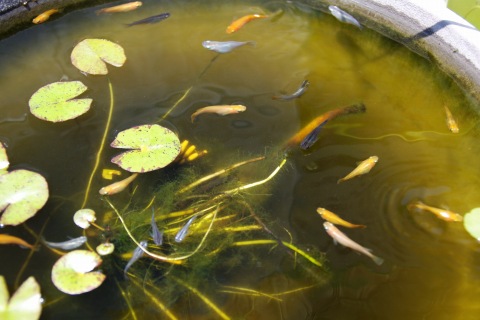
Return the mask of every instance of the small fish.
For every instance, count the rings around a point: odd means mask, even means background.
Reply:
[[[372,156],[359,163],[357,167],[345,177],[338,180],[337,184],[346,180],[350,179],[359,175],[362,175],[368,173],[375,165],[378,161],[378,157],[376,156]]]
[[[61,11],[58,9],[51,9],[42,13],[33,19],[32,21],[34,24],[38,24],[42,23],[46,21],[50,18],[50,16],[56,13],[58,13]]]
[[[304,80],[298,89],[293,93],[289,95],[283,95],[273,96],[272,99],[277,100],[282,100],[286,101],[295,99],[299,97],[304,94],[310,84],[308,80]]]
[[[319,138],[319,134],[324,125],[329,121],[327,120],[326,120],[322,123],[311,132],[304,138],[300,144],[300,148],[303,150],[307,150],[317,142]]]
[[[215,113],[222,116],[230,114],[234,114],[245,111],[246,107],[242,105],[218,105],[214,106],[209,106],[201,108],[197,110],[191,115],[191,119],[192,123],[193,123],[196,117],[201,114],[206,113]]]
[[[371,249],[366,248],[355,242],[348,237],[337,228],[333,224],[329,222],[325,222],[324,227],[328,235],[333,238],[334,241],[339,243],[346,247],[350,248],[367,256],[371,258],[377,265],[381,265],[384,261],[383,259],[372,254]]]
[[[49,247],[59,249],[67,250],[71,250],[79,247],[84,244],[87,240],[87,236],[80,236],[80,237],[69,240],[62,242],[51,242],[47,241],[44,239],[42,239],[42,242],[46,244]]]
[[[132,256],[125,267],[124,272],[124,276],[127,277],[127,272],[130,267],[138,260],[143,256],[144,252],[138,245],[137,248],[134,249]],[[140,242],[140,246],[144,248],[146,248],[148,244],[149,243],[145,240],[144,240]]]
[[[323,219],[329,222],[334,224],[341,225],[348,228],[366,228],[366,226],[365,225],[353,224],[349,222],[344,220],[332,212],[326,209],[322,208],[317,208],[317,213],[320,214]]]
[[[22,247],[28,248],[31,249],[35,249],[35,247],[24,240],[18,237],[9,235],[7,234],[0,234],[0,244],[16,244]]]
[[[114,183],[107,186],[103,187],[98,192],[102,195],[112,195],[120,192],[124,190],[138,175],[136,172],[125,179]]]
[[[241,28],[247,23],[255,19],[266,18],[267,18],[267,15],[257,14],[251,14],[242,17],[234,21],[227,27],[226,32],[229,34],[233,33],[237,31]]]
[[[255,46],[256,43],[253,41],[216,41],[207,40],[202,42],[202,46],[207,49],[214,51],[218,53],[227,53],[239,47],[249,44],[253,46]]]
[[[328,9],[335,18],[341,22],[354,25],[360,29],[362,29],[363,28],[361,24],[352,16],[346,12],[342,10],[336,6],[332,5],[329,5]]]
[[[305,139],[315,130],[320,126],[324,125],[326,121],[329,121],[339,116],[348,114],[357,113],[362,113],[366,111],[366,106],[362,103],[349,106],[328,111],[319,116],[315,118],[305,126],[298,132],[287,141],[285,147],[289,148],[297,145]],[[304,147],[307,148],[311,146],[311,145]]]
[[[457,133],[459,132],[459,128],[452,114],[447,106],[444,106],[446,114],[446,119],[447,125],[449,129],[452,133]]]
[[[434,214],[439,218],[445,221],[452,222],[459,222],[463,221],[463,217],[459,214],[445,209],[437,208],[427,205],[420,201],[416,201],[408,205],[408,209],[411,211],[415,209],[418,209],[428,211]]]
[[[112,13],[127,12],[134,10],[143,5],[141,1],[134,1],[136,2],[131,2],[115,6],[104,8],[96,11],[96,14],[108,13]]]
[[[170,13],[160,13],[162,14],[152,16],[147,18],[136,21],[133,22],[126,25],[128,27],[136,25],[145,24],[151,24],[159,22],[168,18],[169,16],[170,18]]]
[[[195,215],[191,217],[183,227],[179,230],[174,239],[178,243],[182,242],[185,238],[187,234],[190,227],[197,217],[197,215]]]
[[[162,245],[163,241],[163,231],[161,231],[159,230],[155,220],[154,210],[152,207],[152,211],[151,226],[152,230],[151,235],[155,244],[159,246]]]

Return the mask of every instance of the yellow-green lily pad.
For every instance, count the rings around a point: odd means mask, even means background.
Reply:
[[[104,75],[108,73],[106,63],[110,64],[116,67],[121,67],[126,61],[124,50],[121,46],[108,40],[102,39],[85,39],[77,44],[72,51],[71,56],[71,61],[74,66],[81,71],[89,74],[98,75]]]
[[[170,130],[159,125],[156,124],[152,125],[143,125],[130,128],[119,133],[116,138],[110,145],[115,148],[132,149],[116,156],[111,161],[129,172],[148,172],[162,168],[169,164],[176,158],[180,151],[180,141],[176,134]]]
[[[0,143],[0,175],[6,173],[9,166],[8,156],[7,156],[5,147],[4,147],[2,143]]]
[[[480,208],[475,208],[471,210],[471,211],[464,215],[464,220],[463,220],[465,228],[470,235],[479,241],[480,241]]]
[[[87,90],[87,87],[80,81],[63,81],[49,84],[37,90],[32,96],[29,101],[30,110],[33,115],[40,119],[52,122],[60,122],[73,119],[87,112],[90,108],[92,100],[87,98],[81,99],[73,99]]]
[[[36,212],[42,208],[48,199],[49,195],[48,185],[44,177],[37,173],[31,171],[20,169],[22,170],[15,170],[0,176],[0,212],[3,212],[0,221],[0,225],[17,225],[34,216]]]
[[[103,262],[98,254],[94,252],[86,250],[76,250],[68,253],[61,257],[53,266],[51,276],[52,281],[59,290],[67,294],[74,295],[85,293],[93,290],[97,288],[102,284],[106,277],[104,274],[98,271],[91,271]]]
[[[22,284],[13,295],[10,300],[8,291],[4,277],[0,275],[0,319],[7,320],[34,320],[39,319],[41,312],[41,306],[42,300],[39,285],[33,277],[30,277],[22,283]]]

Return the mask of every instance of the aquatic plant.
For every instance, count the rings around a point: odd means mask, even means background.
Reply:
[[[40,318],[42,300],[40,291],[40,287],[34,277],[30,277],[23,282],[10,299],[6,283],[4,277],[0,275],[0,318],[4,320],[34,320]]]
[[[479,241],[480,241],[480,208],[474,208],[469,212],[465,214],[463,222],[465,228],[470,235]]]
[[[86,39],[79,42],[72,51],[71,56],[71,62],[76,68],[83,72],[94,75],[104,75],[108,74],[106,63],[116,67],[122,67],[126,60],[126,57],[123,48],[117,44],[105,39]]]

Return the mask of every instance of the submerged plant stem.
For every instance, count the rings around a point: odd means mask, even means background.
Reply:
[[[133,284],[138,287],[138,288],[143,290],[144,294],[165,314],[169,319],[176,320],[178,319],[174,314],[170,312],[170,311],[155,295],[151,293],[145,288],[135,279],[131,279]]]
[[[99,149],[96,155],[95,163],[93,168],[86,188],[84,200],[80,208],[84,208],[88,200],[89,195],[93,179],[98,169],[102,152],[104,148],[107,137],[109,130],[113,112],[114,100],[113,92],[113,88],[109,79],[108,82],[109,86],[110,102],[109,111],[107,121]]]
[[[126,293],[120,285],[117,279],[115,279],[115,284],[116,282],[117,287],[120,291],[128,307],[131,317],[133,320],[137,320],[137,317],[135,311],[132,306],[129,299],[128,298]]]

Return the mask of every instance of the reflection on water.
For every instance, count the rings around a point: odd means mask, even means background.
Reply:
[[[367,113],[341,117],[325,125],[316,144],[306,152],[293,149],[283,170],[264,193],[255,190],[245,194],[263,207],[264,216],[284,241],[291,241],[307,252],[324,251],[331,278],[325,283],[309,287],[312,283],[282,250],[256,249],[244,257],[228,251],[205,278],[208,284],[196,283],[232,318],[270,319],[475,319],[479,311],[479,248],[458,223],[446,223],[425,212],[409,212],[405,206],[415,199],[464,214],[480,204],[477,118],[472,105],[452,81],[428,63],[399,46],[369,31],[342,24],[329,15],[287,2],[210,1],[201,5],[192,1],[158,2],[151,0],[132,13],[95,16],[95,8],[81,10],[24,31],[1,42],[0,53],[2,100],[0,119],[0,140],[7,145],[12,169],[27,168],[41,173],[47,178],[52,198],[36,217],[26,222],[37,234],[46,222],[45,237],[54,242],[81,235],[70,218],[81,204],[108,113],[109,98],[106,77],[82,76],[69,62],[72,47],[84,37],[106,38],[124,46],[128,62],[120,69],[110,68],[108,78],[114,86],[115,108],[108,143],[124,128],[157,121],[191,88],[167,118],[168,126],[209,154],[195,168],[205,175],[245,158],[275,153],[286,140],[313,118],[329,110],[362,101],[367,107]],[[76,318],[122,318],[129,310],[112,276],[97,290],[81,296],[62,296],[49,280],[49,272],[57,257],[44,248],[35,253],[24,274],[36,276],[47,302],[43,312],[45,319]],[[90,112],[68,123],[48,124],[28,114],[28,98],[40,87],[63,78],[83,81],[89,88],[87,95],[95,100]],[[368,225],[364,230],[342,230],[350,237],[386,260],[378,267],[369,259],[341,246],[335,246],[324,230],[316,207],[328,208],[350,222]],[[208,307],[173,281],[168,288],[148,288],[170,298],[164,301],[179,318],[211,319]],[[14,246],[0,246],[1,271],[11,287],[29,252]],[[132,289],[130,296],[141,316],[164,315],[142,291],[142,279],[133,278],[129,284],[121,278],[120,287]],[[216,104],[244,104],[248,110],[233,116],[204,115],[193,125],[189,116],[198,108]],[[256,11],[273,12],[280,9],[285,12],[275,19],[254,21],[230,36],[224,30],[233,19]],[[203,40],[255,41],[257,45],[241,47],[212,61],[216,54],[200,46]],[[375,154],[380,159],[370,173],[337,185],[337,180],[355,168],[355,163]],[[269,298],[220,292],[218,285],[230,284],[276,295]],[[157,24],[125,28],[124,24],[167,10],[172,17]],[[306,78],[311,86],[298,100],[272,101],[273,94],[292,92]],[[244,183],[267,176],[277,162],[272,161],[269,168],[246,170],[234,178]],[[142,180],[159,187],[175,179],[175,170],[151,174]],[[451,134],[446,125],[444,105],[448,106],[460,124],[460,134]],[[137,270],[153,270],[158,284],[170,270],[168,266],[153,266],[146,260]],[[4,228],[4,232],[31,240],[33,236],[22,227]],[[107,147],[102,158],[102,167],[114,168],[108,161],[117,152]],[[108,211],[94,191],[90,205],[101,212]],[[94,190],[105,184],[100,177],[94,179]],[[152,189],[140,189],[140,194],[151,195]],[[117,197],[128,203],[129,194]],[[104,270],[117,268],[106,262]],[[301,286],[306,288],[297,292],[286,293]],[[119,260],[116,267],[123,268],[125,261]],[[261,261],[251,260],[259,256],[266,257]]]

